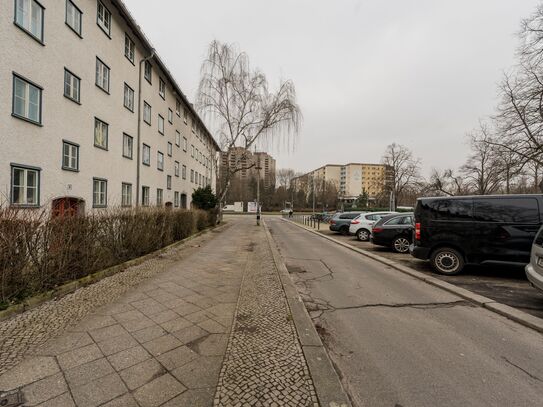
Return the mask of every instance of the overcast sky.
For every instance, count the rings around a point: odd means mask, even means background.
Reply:
[[[522,19],[534,12],[539,0],[390,0],[386,1],[366,0],[206,0],[190,1],[168,0],[124,0],[128,7],[187,95],[194,101],[201,62],[211,41],[233,42],[249,54],[252,65],[264,71],[273,88],[282,77],[294,80],[304,119],[295,152],[273,151],[278,167],[291,167],[298,171],[307,171],[328,163],[379,162],[385,147],[394,141],[407,146],[422,160],[425,175],[433,168],[457,167],[462,164],[468,151],[465,134],[477,125],[479,118],[491,114],[496,103],[496,87],[503,73],[515,63],[516,36]]]

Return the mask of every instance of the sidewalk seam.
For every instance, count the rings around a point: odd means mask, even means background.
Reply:
[[[527,313],[479,294],[474,293],[466,289],[425,274],[413,269],[369,252],[338,240],[302,225],[296,223],[287,219],[281,218],[282,221],[289,223],[316,235],[369,258],[391,267],[401,272],[435,287],[451,293],[472,302],[489,311],[525,326],[538,332],[543,333],[543,320]]]
[[[265,220],[262,220],[267,239],[277,271],[281,282],[296,331],[298,341],[302,349],[317,396],[319,403],[322,407],[334,406],[341,407],[352,407],[349,396],[344,389],[339,376],[320,338],[291,278],[279,252]],[[303,339],[301,334],[305,330],[309,338]],[[303,343],[307,340],[314,343]],[[297,307],[294,305],[302,305]]]

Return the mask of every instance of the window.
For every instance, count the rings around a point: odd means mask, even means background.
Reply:
[[[31,35],[31,36],[43,43],[43,23],[44,9],[36,0],[15,0],[15,24]]]
[[[133,40],[125,33],[125,57],[133,64],[134,64],[135,58],[135,44]]]
[[[193,116],[191,119],[191,130],[194,135],[195,132],[195,120]]]
[[[183,115],[184,119],[184,123],[187,124],[188,122],[188,113],[186,109],[185,108]]]
[[[97,57],[96,60],[96,85],[103,90],[109,94],[110,71],[109,67],[106,65]]]
[[[149,206],[149,200],[150,190],[148,186],[142,186],[142,206]]]
[[[183,151],[186,152],[187,150],[187,148],[188,142],[186,137],[183,137]]]
[[[151,107],[148,103],[144,101],[144,104],[143,119],[146,124],[151,125]]]
[[[62,165],[62,169],[66,170],[75,171],[79,171],[79,145],[67,141],[63,141]]]
[[[177,177],[179,177],[180,173],[179,175],[179,169],[180,163],[177,161],[175,161],[174,164],[174,175]]]
[[[123,134],[123,157],[131,159],[133,158],[133,137],[130,136],[126,134]]]
[[[181,111],[181,103],[177,98],[176,101],[176,114],[179,118],[180,117]]]
[[[174,207],[179,207],[179,193],[180,192],[176,191],[174,193]]]
[[[182,179],[186,179],[187,173],[187,169],[185,165],[183,165],[182,168]]]
[[[18,76],[14,75],[13,80],[13,101],[12,114],[17,117],[25,119],[35,123],[41,124],[41,101],[42,89],[36,85]]]
[[[164,165],[164,156],[162,152],[158,151],[157,154],[157,169],[161,171],[163,171]]]
[[[162,206],[163,204],[163,190],[159,188],[158,187],[156,193],[157,191],[156,202],[157,206]]]
[[[170,190],[171,190],[172,186],[172,177],[171,175],[167,175],[167,189]]]
[[[152,66],[150,62],[149,61],[145,61],[144,72],[144,76],[147,81],[151,84],[152,82]]]
[[[75,33],[81,36],[82,32],[82,13],[76,5],[70,0],[66,0],[66,18],[65,22]]]
[[[170,156],[171,158],[173,151],[173,146],[171,142],[168,142],[167,145],[167,152],[168,156]]]
[[[11,204],[15,205],[30,206],[39,206],[39,196],[40,174],[40,170],[36,168],[12,165],[11,172]]]
[[[132,184],[128,183],[122,183],[122,200],[121,204],[123,207],[127,207],[132,206]]]
[[[134,91],[130,86],[125,83],[124,86],[124,107],[125,107],[132,112],[134,112]]]
[[[159,83],[159,94],[164,100],[165,98],[165,92],[166,86],[164,81],[160,78]]]
[[[190,180],[191,183],[194,183],[194,170],[191,169],[191,173]]]
[[[158,115],[158,132],[163,135],[164,135],[164,118],[160,115]]]
[[[94,146],[107,150],[108,146],[108,124],[102,121],[95,117],[94,138]]]
[[[179,131],[176,131],[175,142],[176,146],[179,147],[180,145],[181,139],[181,135]]]
[[[65,68],[64,75],[64,96],[78,103],[80,102],[80,78],[76,76]]]
[[[97,16],[97,23],[100,28],[109,36],[110,35],[111,27],[111,14],[109,10],[104,6],[102,2],[98,1]]]
[[[512,223],[539,224],[539,206],[536,198],[476,198],[473,200],[474,204],[475,220],[478,221],[491,222]]]
[[[107,207],[107,180],[97,178],[93,178],[93,207]]]
[[[191,145],[191,157],[194,158],[195,150],[195,149],[194,145]]]
[[[171,125],[173,122],[173,112],[169,107],[168,112],[168,120]]]
[[[145,165],[150,166],[150,162],[151,150],[149,145],[143,144],[142,157],[142,163]]]

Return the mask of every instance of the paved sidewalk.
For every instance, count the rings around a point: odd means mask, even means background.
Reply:
[[[317,404],[314,390],[263,229],[253,225],[253,219],[239,219],[224,231],[199,238],[180,248],[81,290],[56,302],[52,301],[34,310],[0,323],[0,374],[0,391],[21,391],[26,401],[24,406],[89,406],[189,407],[210,406],[313,406]],[[18,364],[23,352],[27,357]]]

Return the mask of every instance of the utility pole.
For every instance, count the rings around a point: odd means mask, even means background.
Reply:
[[[315,176],[314,173],[312,177],[313,191],[313,215],[315,215],[315,196],[316,192],[315,183]]]
[[[258,156],[257,159],[257,164],[256,168],[257,172],[257,206],[256,221],[256,225],[259,226],[260,224],[260,173],[260,169],[261,171],[260,162],[260,156]]]

